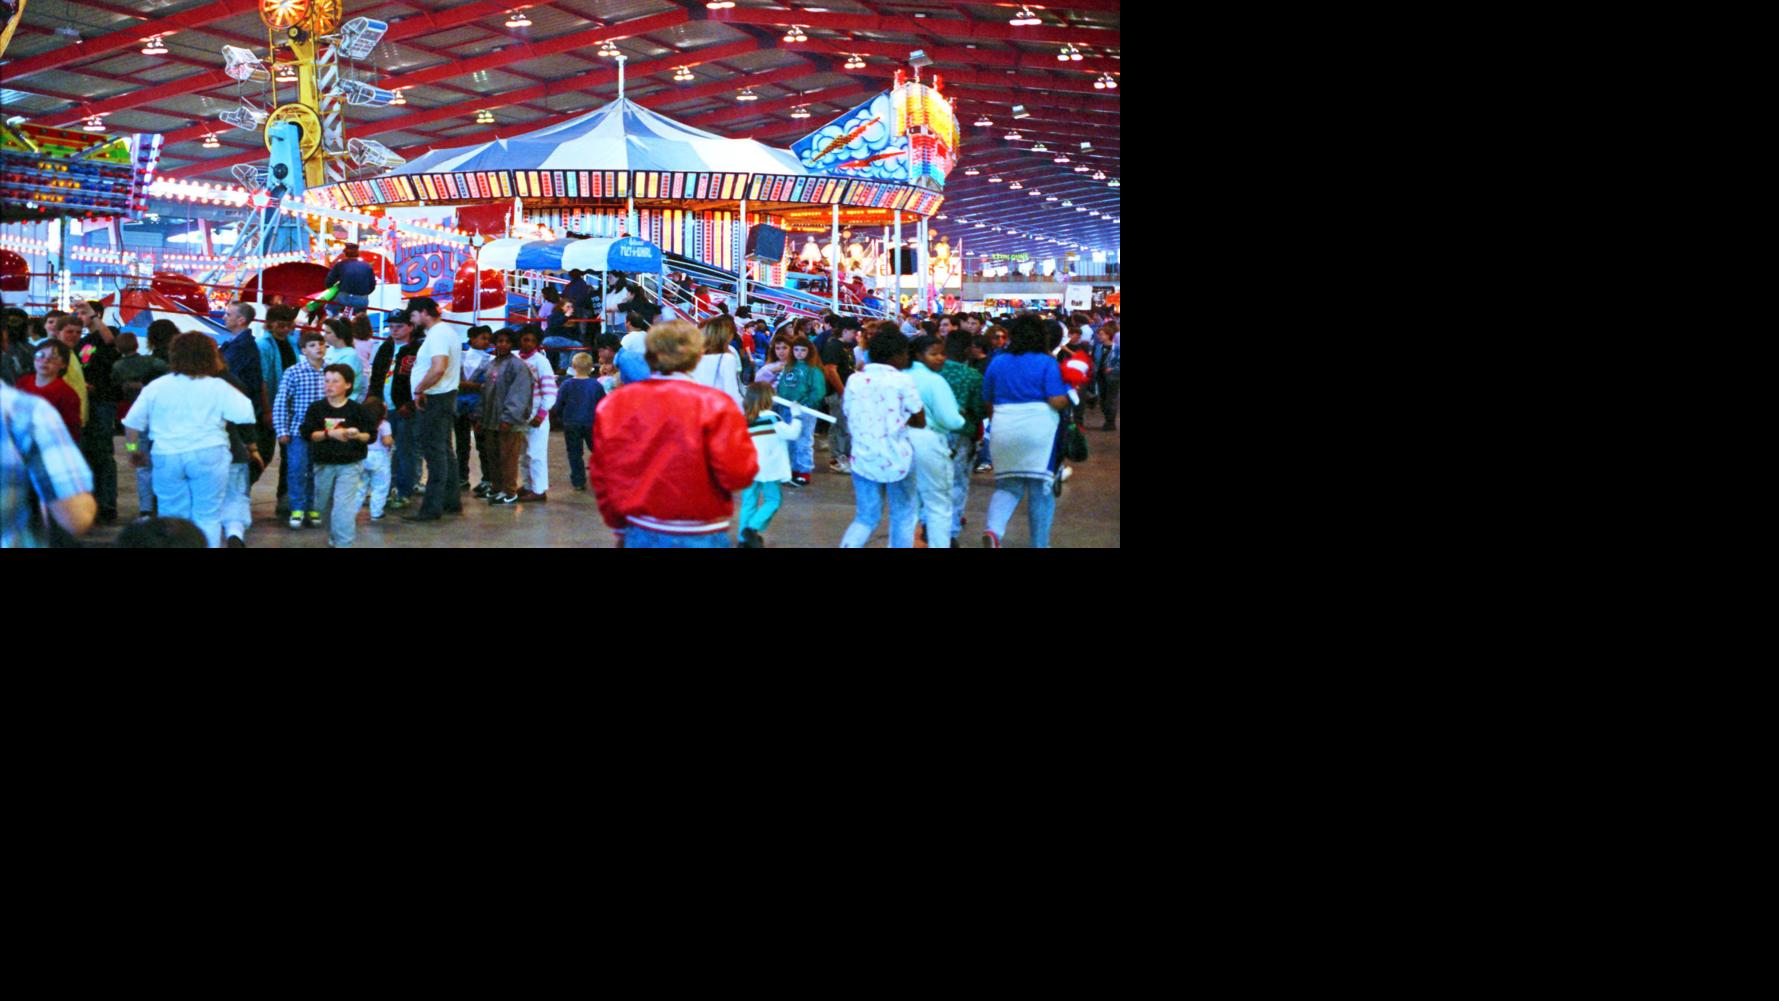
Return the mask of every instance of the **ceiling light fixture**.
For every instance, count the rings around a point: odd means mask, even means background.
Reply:
[[[1044,153],[1049,152],[1047,146],[1041,141],[1031,147],[1031,151],[1035,153]]]
[[[758,100],[758,96],[754,94],[751,87],[745,89],[737,96],[737,100],[745,102]]]
[[[792,25],[783,38],[784,42],[804,42],[809,39],[801,26],[796,25]]]
[[[1121,187],[1120,179],[1114,178],[1108,182],[1108,187],[1116,188]]]
[[[1075,166],[1074,171],[1078,173],[1085,173],[1092,169],[1088,166],[1084,164]]]
[[[390,105],[395,106],[406,105],[407,103],[403,92],[405,88],[397,88],[394,92],[394,97],[389,101]]]
[[[620,54],[613,40],[608,40],[603,42],[597,53],[600,57],[614,58]]]
[[[162,35],[157,34],[146,39],[146,45],[140,50],[143,55],[153,56],[166,54],[168,51],[164,44]]]
[[[990,176],[988,180],[989,183],[997,184],[1002,183],[1003,179],[998,176]]]
[[[695,79],[695,74],[686,66],[680,66],[676,72],[673,78],[676,82],[687,82]]]
[[[511,11],[509,19],[505,22],[505,26],[509,28],[520,28],[530,26],[532,22],[529,20],[528,16],[523,13],[523,9]]]
[[[1082,61],[1084,57],[1074,44],[1069,43],[1060,51],[1057,57],[1058,61],[1062,62],[1077,61]]]
[[[1023,184],[1017,180],[1009,184],[1009,190],[1023,190]]]
[[[103,132],[105,128],[103,117],[98,115],[94,115],[86,119],[83,126],[83,131],[94,132]]]
[[[1107,176],[1103,171],[1096,171],[1092,176],[1092,180],[1105,180]]]
[[[1065,154],[1059,153],[1053,160],[1054,163],[1059,164],[1067,164],[1071,162],[1069,157]]]
[[[792,110],[790,117],[794,119],[804,119],[810,117],[810,113],[807,106],[799,105]]]
[[[1029,7],[1021,6],[1013,18],[1009,19],[1009,24],[1013,26],[1035,26],[1042,23],[1040,19],[1030,11]]]
[[[993,122],[987,116],[982,116],[974,122],[974,126],[980,128],[989,128],[993,126]]]
[[[221,147],[220,141],[213,131],[207,131],[203,140],[202,147],[206,149],[216,149]]]
[[[1013,131],[1008,133],[1005,137],[1007,141],[1013,142],[1022,141],[1022,136],[1018,131]]]
[[[1103,74],[1094,84],[1095,89],[1106,90],[1113,90],[1117,89],[1118,85],[1117,81],[1109,74]]]
[[[967,176],[977,176],[980,172],[978,169],[972,166],[965,169],[964,174]]]
[[[275,82],[282,83],[296,82],[298,78],[294,63],[281,63],[278,67]]]
[[[479,124],[491,124],[495,122],[495,117],[492,111],[487,109],[478,111],[475,121]]]
[[[708,9],[717,10],[734,8],[737,5],[731,0],[710,0],[706,5]]]
[[[852,53],[844,66],[847,69],[861,69],[866,67],[865,61],[857,53]]]

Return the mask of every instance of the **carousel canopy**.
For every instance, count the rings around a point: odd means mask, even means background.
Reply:
[[[450,172],[526,170],[636,170],[702,172],[711,171],[801,175],[809,173],[792,153],[751,140],[726,138],[677,122],[623,98],[569,121],[517,137],[468,146],[434,150],[381,177]]]

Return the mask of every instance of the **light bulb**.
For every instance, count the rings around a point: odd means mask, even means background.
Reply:
[[[1082,165],[1077,165],[1074,169],[1075,172],[1080,173],[1084,173],[1088,172],[1090,168],[1084,164]]]
[[[1022,141],[1022,136],[1018,131],[1013,131],[1008,133],[1005,137],[1006,141]]]
[[[974,122],[975,127],[984,128],[990,128],[993,124],[992,120],[984,116]]]
[[[1119,179],[1113,178],[1108,183],[1108,187],[1117,188],[1121,186]]]
[[[990,184],[991,183],[997,184],[1002,183],[1003,179],[998,176],[992,176],[988,179]]]
[[[746,88],[737,98],[738,101],[753,101],[759,98],[754,94],[751,88]]]
[[[203,148],[210,149],[220,148],[220,141],[214,133],[207,133],[202,144]]]
[[[706,5],[708,9],[715,10],[734,8],[736,4],[731,0],[710,0]]]
[[[82,130],[90,132],[103,132],[105,128],[104,122],[102,116],[92,116],[86,119]]]
[[[978,169],[973,167],[969,167],[964,170],[965,176],[976,176],[980,173]]]
[[[805,106],[797,106],[792,112],[790,117],[794,119],[801,119],[810,117],[810,113]]]
[[[515,11],[505,23],[506,27],[515,28],[528,27],[532,23],[526,15],[521,11]]]
[[[695,75],[690,71],[689,67],[681,66],[675,74],[673,79],[678,82],[685,82],[694,79]]]
[[[162,36],[157,34],[152,36],[147,40],[147,44],[140,50],[142,54],[151,56],[158,55],[164,55],[168,51],[163,43]]]

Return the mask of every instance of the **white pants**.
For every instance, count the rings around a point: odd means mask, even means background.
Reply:
[[[389,451],[368,450],[353,507],[354,512],[363,506],[368,491],[371,515],[376,518],[384,514],[391,481],[391,455]]]
[[[952,510],[952,462],[948,437],[930,429],[909,429],[910,439],[914,447],[914,468],[920,508],[919,520],[926,525],[928,547],[933,548],[949,548],[951,540]]]
[[[544,494],[548,488],[548,452],[551,428],[548,416],[537,428],[528,428],[526,432],[526,459],[522,466],[522,486],[537,494]]]

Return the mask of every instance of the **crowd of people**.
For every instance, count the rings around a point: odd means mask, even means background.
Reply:
[[[805,317],[778,326],[723,311],[695,326],[620,277],[600,291],[576,277],[534,322],[461,331],[425,296],[388,315],[379,339],[364,316],[300,323],[295,307],[231,303],[221,339],[156,320],[142,342],[105,324],[98,302],[36,317],[8,308],[0,344],[0,474],[6,546],[60,545],[119,515],[114,439],[121,429],[137,485],[138,521],[187,519],[196,533],[133,527],[130,535],[150,542],[201,537],[212,548],[245,547],[254,485],[276,468],[276,514],[293,532],[327,526],[329,546],[352,547],[361,511],[377,522],[394,509],[409,523],[438,522],[461,512],[470,496],[496,506],[548,503],[552,428],[559,428],[573,491],[594,491],[601,516],[625,547],[761,547],[786,494],[812,482],[818,442],[828,451],[827,471],[851,478],[856,514],[837,544],[863,547],[888,514],[890,547],[957,547],[964,535],[972,473],[992,473],[994,485],[980,544],[998,549],[1020,504],[1027,508],[1030,544],[1044,548],[1080,425],[1095,405],[1115,430],[1121,377],[1119,324],[1109,312],[940,315],[870,323],[839,316]],[[575,315],[597,316],[598,323],[569,326]],[[479,459],[480,482],[471,487],[472,454]]]

